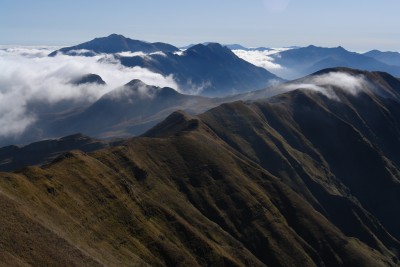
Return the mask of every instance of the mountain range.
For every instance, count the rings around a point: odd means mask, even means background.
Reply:
[[[396,66],[400,66],[400,53],[398,52],[392,52],[390,51],[384,52],[377,50],[372,50],[363,54],[363,55],[373,58],[386,64]]]
[[[336,68],[322,70],[300,80],[281,85],[282,93],[264,98],[261,91],[243,95],[245,99],[219,105],[199,115],[192,115],[178,110],[139,137],[129,139],[115,146],[88,153],[75,150],[60,155],[44,166],[26,167],[12,173],[0,173],[0,230],[2,234],[0,260],[10,265],[29,265],[153,266],[399,266],[400,210],[400,159],[397,149],[400,145],[400,80],[386,73]],[[120,92],[104,99],[138,93],[140,87],[148,87],[139,81],[134,81]],[[158,94],[176,94],[171,90],[151,87],[146,90]]]
[[[229,49],[216,43],[210,43],[206,45],[200,44],[191,47],[180,54],[173,53],[149,55],[145,57],[138,56],[130,57],[118,57],[122,65],[130,67],[139,66],[161,74],[165,76],[172,75],[182,91],[191,94],[198,94],[206,96],[218,97],[265,88],[270,84],[279,82],[283,80],[262,68],[257,67],[238,57]]]
[[[114,59],[118,60],[121,64],[127,67],[141,67],[164,76],[172,76],[179,87],[179,90],[188,94],[197,94],[205,96],[218,97],[265,88],[271,83],[276,83],[283,80],[275,75],[262,68],[255,66],[248,62],[239,58],[227,48],[215,43],[208,43],[195,45],[188,47],[184,52],[174,46],[160,42],[152,43],[130,39],[121,35],[113,34],[107,37],[98,38],[75,46],[62,48],[51,53],[49,56],[55,56],[59,54],[63,54],[71,56],[90,56],[106,54],[112,54]],[[140,55],[130,55],[122,54],[122,52],[140,52]]]
[[[355,52],[350,52],[342,47],[328,48],[310,45],[310,46],[286,50],[272,55],[273,62],[280,65],[286,69],[286,79],[296,79],[320,70],[325,68],[342,67],[346,67],[363,70],[372,71],[382,71],[398,77],[400,76],[400,66],[399,55],[397,58],[390,56],[385,53],[377,53],[381,56],[376,55],[376,52],[372,52],[364,54],[360,54]],[[391,60],[386,60],[389,56]]]

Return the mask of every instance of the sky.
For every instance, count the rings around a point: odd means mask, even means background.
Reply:
[[[167,42],[178,46],[209,41],[219,42],[224,44],[237,43],[247,46],[261,46],[274,47],[315,45],[331,47],[342,46],[350,50],[362,52],[374,49],[400,51],[400,18],[398,14],[400,7],[400,0],[337,0],[333,1],[319,0],[173,0],[61,0],[0,0],[0,44],[7,45],[15,44],[22,45],[73,45],[113,33],[122,34],[133,39]]]

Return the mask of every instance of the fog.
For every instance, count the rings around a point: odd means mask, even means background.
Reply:
[[[305,89],[319,92],[323,94],[331,99],[339,101],[339,97],[334,93],[333,87],[338,88],[345,91],[350,94],[355,95],[365,90],[369,90],[373,88],[367,80],[363,75],[353,75],[343,72],[328,72],[330,73],[306,77],[308,78],[301,79],[297,82],[294,82],[282,85],[284,91],[289,91],[297,89]]]
[[[0,47],[0,137],[14,136],[20,134],[37,119],[38,114],[28,108],[30,103],[56,104],[61,101],[84,102],[94,102],[104,94],[135,79],[139,79],[148,84],[163,87],[169,87],[179,90],[172,76],[164,77],[159,74],[153,73],[146,69],[138,67],[131,68],[125,67],[120,64],[110,56],[101,55],[93,57],[57,55],[55,58],[46,56],[56,48],[52,47]],[[100,75],[107,85],[74,85],[71,81],[91,72]]]
[[[256,50],[232,50],[232,52],[242,59],[247,61],[257,66],[264,68],[270,72],[280,77],[285,78],[291,77],[293,71],[281,65],[276,63],[271,55],[291,49],[289,48],[270,48],[272,49],[262,51]]]

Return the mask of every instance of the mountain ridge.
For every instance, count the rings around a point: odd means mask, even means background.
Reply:
[[[140,52],[149,53],[161,51],[164,52],[175,52],[180,50],[176,47],[165,43],[159,42],[151,43],[143,41],[127,38],[122,35],[114,34],[104,37],[96,38],[90,41],[82,43],[78,45],[69,47],[62,48],[53,52],[48,55],[51,56],[56,56],[58,53],[70,55],[77,55],[81,54],[87,56],[92,56],[96,54],[106,53],[110,54],[124,52]],[[82,53],[74,52],[79,50],[89,50]]]
[[[141,137],[134,138],[119,146],[86,154],[78,151],[69,152],[42,168],[28,167],[16,173],[0,173],[0,193],[3,210],[10,211],[10,205],[22,202],[8,218],[24,230],[26,220],[39,217],[33,224],[57,232],[60,240],[68,240],[69,250],[78,244],[85,257],[70,253],[66,259],[81,263],[85,260],[108,266],[137,264],[159,266],[195,266],[218,265],[243,266],[356,266],[397,266],[400,233],[396,227],[400,219],[397,204],[400,174],[400,159],[395,152],[400,136],[399,120],[400,108],[398,98],[387,98],[370,90],[353,95],[343,88],[333,88],[340,101],[335,100],[318,91],[299,89],[262,100],[226,103],[195,117],[179,110]],[[21,261],[36,262],[39,256],[28,253],[29,245],[17,251],[10,245],[12,240],[7,237],[2,241],[8,254]],[[48,242],[35,245],[42,249],[54,244],[54,237],[49,237]],[[53,254],[41,259],[45,264],[61,254]],[[33,235],[29,234],[12,241],[19,244]],[[0,218],[0,230],[7,225],[4,218]],[[29,208],[31,213],[22,213],[24,207]],[[388,87],[387,90],[400,91],[397,87]]]
[[[270,83],[283,81],[282,79],[262,68],[253,65],[239,58],[229,49],[217,43],[208,43],[207,45],[199,44],[193,46],[183,52],[179,55],[172,53],[167,53],[162,55],[158,54],[149,55],[145,57],[136,56],[130,57],[119,56],[118,58],[122,65],[129,67],[137,66],[145,68],[165,76],[173,75],[174,79],[178,84],[182,91],[191,94],[198,94],[211,97],[219,97],[252,90],[264,88]]]
[[[318,47],[313,45],[305,47],[292,49],[271,55],[275,63],[279,64],[287,68],[294,73],[289,75],[292,80],[326,68],[339,67],[345,67],[369,71],[380,71],[387,72],[395,76],[400,76],[400,67],[388,65],[378,60],[367,55],[349,51],[340,46],[333,48]]]

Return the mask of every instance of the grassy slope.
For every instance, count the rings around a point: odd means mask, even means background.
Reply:
[[[323,262],[329,266],[356,264],[363,266],[385,266],[392,256],[370,248],[353,238],[349,238],[291,189],[269,173],[231,148],[202,123],[178,114],[178,118],[190,126],[169,137],[133,139],[128,145],[101,151],[88,155],[81,152],[70,152],[44,168],[31,167],[23,170],[18,174],[1,174],[2,215],[17,212],[23,219],[15,218],[18,228],[11,228],[12,239],[2,239],[6,255],[19,262],[51,264],[58,258],[66,259],[65,265],[83,265],[86,261],[90,266],[95,261],[108,266],[131,266],[148,264],[154,266],[222,265],[237,266],[291,266],[300,262],[305,266],[319,266]],[[7,228],[7,218],[1,217],[1,232],[9,232]],[[39,243],[28,246],[12,245],[26,243],[27,238]],[[37,235],[23,235],[24,231],[36,228]],[[58,246],[67,247],[60,250]]]
[[[10,265],[64,265],[147,266],[324,266],[397,266],[400,246],[398,229],[399,217],[399,158],[394,148],[399,146],[399,105],[387,98],[381,98],[369,93],[355,97],[338,92],[341,102],[331,101],[322,95],[303,91],[295,91],[269,100],[250,103],[237,102],[220,106],[196,118],[180,112],[174,113],[143,137],[132,139],[124,145],[87,154],[75,150],[63,155],[50,164],[42,167],[28,167],[16,173],[0,173],[0,180],[0,261]]]

